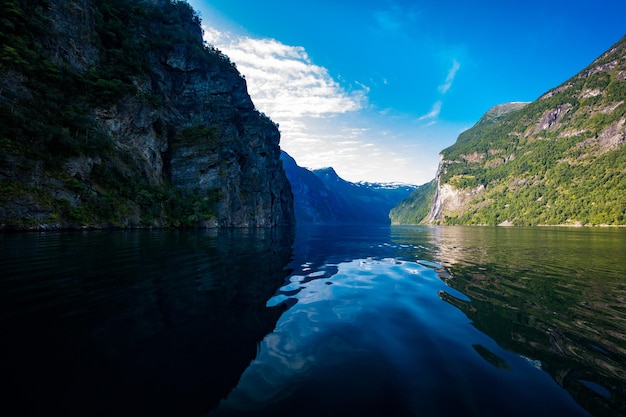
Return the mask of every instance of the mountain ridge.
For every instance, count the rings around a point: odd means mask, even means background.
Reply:
[[[420,218],[412,218],[411,223],[498,225],[626,225],[626,219],[626,103],[626,35],[585,68],[560,85],[549,90],[532,103],[494,106],[471,128],[460,134],[455,144],[443,150],[435,181],[437,192],[429,199],[417,193],[392,211],[392,222],[402,222],[409,218],[408,212],[418,209],[427,214]],[[418,199],[422,202],[419,207],[411,206]]]
[[[309,170],[299,166],[293,158],[283,151],[281,157],[286,174],[291,184],[294,195],[294,207],[297,224],[335,224],[360,223],[389,224],[389,211],[399,202],[409,195],[415,186],[403,184],[377,183],[352,183],[341,178],[332,167]]]

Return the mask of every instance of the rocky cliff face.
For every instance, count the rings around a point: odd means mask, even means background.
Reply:
[[[293,197],[280,161],[278,126],[254,108],[244,80],[226,56],[203,44],[199,19],[186,3],[161,0],[135,2],[128,0],[49,0],[47,6],[29,10],[23,2],[15,0],[12,18],[17,29],[2,39],[7,47],[0,58],[0,103],[3,126],[0,130],[3,152],[0,163],[0,228],[56,228],[82,226],[153,226],[256,227],[294,224]],[[45,104],[44,116],[37,108]]]
[[[436,179],[437,188],[428,216],[422,220],[429,223],[460,224],[526,225],[545,224],[597,225],[602,224],[615,225],[626,224],[626,208],[624,201],[626,162],[626,37],[586,68],[560,86],[548,92],[532,103],[511,103],[497,106],[487,112],[474,127],[460,135],[454,145],[442,151],[441,160]]]

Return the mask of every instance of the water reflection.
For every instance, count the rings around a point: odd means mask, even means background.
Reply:
[[[573,276],[599,279],[614,291],[619,288],[623,267],[617,262],[602,259],[624,253],[625,236],[607,231],[582,231],[583,235],[557,235],[567,230],[462,228],[318,228],[298,232],[294,248],[293,273],[267,305],[288,307],[273,331],[262,341],[257,357],[245,371],[238,385],[211,415],[428,415],[526,416],[583,415],[623,415],[623,375],[605,375],[603,366],[581,359],[588,347],[609,356],[620,353],[606,348],[613,342],[601,336],[577,345],[565,344],[576,340],[561,321],[569,314],[568,303],[581,301],[596,304],[603,290],[595,289],[598,299],[585,298],[590,282],[578,282]],[[597,311],[587,316],[590,326],[622,327],[623,317],[604,318]],[[580,250],[603,258],[585,262],[569,262]],[[623,362],[623,357],[613,356],[614,365]],[[602,278],[590,276],[603,270]]]
[[[3,411],[12,410],[19,415],[199,415],[207,412],[234,387],[243,371],[256,354],[259,341],[272,330],[282,311],[280,307],[266,308],[266,302],[289,274],[285,267],[291,258],[292,232],[277,230],[209,232],[176,231],[6,235],[0,236],[2,276],[0,280],[0,330],[3,336],[0,351],[0,373],[5,382]]]
[[[20,415],[62,414],[67,415],[252,415],[545,416],[626,415],[626,309],[625,230],[586,229],[322,226],[298,229],[297,235],[268,230],[204,232],[181,231],[0,235],[0,373],[8,385],[5,409],[17,409]]]
[[[496,340],[499,345],[528,359],[531,363],[549,373],[557,383],[569,391],[578,403],[597,416],[626,415],[626,268],[623,263],[626,252],[626,237],[623,230],[605,229],[534,228],[530,229],[446,227],[442,228],[398,228],[394,230],[394,241],[430,248],[426,250],[414,250],[413,256],[428,256],[444,265],[451,275],[445,282],[469,297],[470,301],[446,295],[444,299],[464,312],[475,327]]]

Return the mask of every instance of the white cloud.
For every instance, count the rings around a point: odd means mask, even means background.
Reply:
[[[452,86],[455,79],[457,73],[460,68],[460,64],[457,60],[453,60],[452,65],[448,72],[444,83],[438,86],[440,97],[442,97],[449,91]],[[426,126],[431,126],[436,123],[441,111],[443,104],[442,98],[441,98],[435,102],[428,113],[418,118],[418,121],[430,120]]]
[[[281,148],[294,157],[300,166],[314,168],[332,166],[342,178],[351,181],[402,181],[416,183],[423,183],[431,179],[436,169],[438,160],[429,161],[423,145],[415,145],[421,139],[413,133],[401,132],[390,126],[391,120],[368,105],[369,87],[354,80],[341,82],[355,87],[355,91],[344,88],[331,76],[326,68],[316,65],[303,47],[286,45],[273,39],[257,39],[205,27],[205,40],[219,49],[231,59],[246,79],[250,95],[256,107],[280,125],[281,135]],[[436,119],[441,109],[441,102],[437,102],[427,117]]]
[[[374,12],[373,17],[376,24],[376,30],[385,32],[398,34],[403,32],[407,28],[415,25],[419,14],[414,7],[407,8],[396,5],[393,5],[385,10]]]
[[[446,78],[445,82],[441,85],[439,86],[439,90],[441,94],[446,94],[450,88],[451,88],[457,73],[460,68],[460,64],[458,61],[454,60],[452,66],[449,71]]]
[[[418,120],[422,121],[423,120],[432,119],[436,119],[439,115],[441,111],[442,105],[443,104],[441,100],[435,102],[432,107],[429,113],[426,114],[420,117]]]
[[[273,39],[257,39],[245,36],[239,36],[205,27],[205,40],[219,49],[235,62],[238,69],[246,78],[250,95],[257,108],[267,114],[282,126],[285,122],[290,123],[294,118],[305,117],[318,117],[355,111],[364,107],[367,101],[368,87],[358,84],[362,89],[349,92],[344,89],[331,77],[326,68],[314,64],[303,47],[286,45]]]

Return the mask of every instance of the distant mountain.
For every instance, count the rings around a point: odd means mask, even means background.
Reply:
[[[325,168],[312,171],[299,166],[293,158],[283,151],[281,157],[287,177],[290,182],[294,196],[294,207],[297,223],[325,224],[338,223],[378,223],[385,224],[389,223],[389,211],[417,188],[415,186],[402,184],[360,183],[349,182],[339,177],[333,168]]]
[[[294,197],[294,209],[297,223],[318,223],[339,222],[338,218],[339,214],[332,208],[340,206],[340,204],[336,197],[326,188],[321,180],[310,171],[297,165],[296,161],[284,151],[281,154],[281,158],[285,172],[290,183]]]
[[[471,128],[460,135],[455,144],[441,152],[441,160],[434,184],[435,192],[425,197],[423,186],[391,212],[392,221],[399,223],[538,225],[560,224],[571,225],[626,225],[626,36],[584,70],[531,103],[510,103],[492,108]]]

